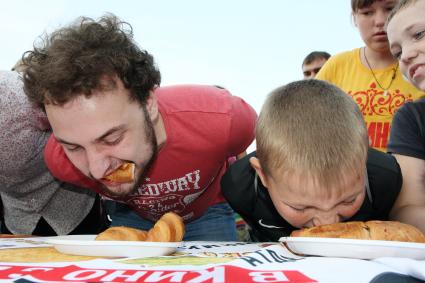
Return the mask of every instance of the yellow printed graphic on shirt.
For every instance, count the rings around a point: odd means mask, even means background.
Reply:
[[[419,90],[409,82],[404,79],[396,63],[393,64],[384,69],[374,70],[375,77],[370,70],[362,64],[360,58],[360,49],[356,48],[333,56],[326,62],[316,77],[316,79],[326,80],[338,86],[354,99],[358,105],[364,117],[367,127],[369,137],[370,145],[375,148],[382,151],[386,151],[387,145],[389,139],[392,119],[396,111],[407,102],[415,100],[425,95],[425,93]],[[394,69],[397,69],[394,79]],[[383,87],[389,89],[382,89],[379,84]]]

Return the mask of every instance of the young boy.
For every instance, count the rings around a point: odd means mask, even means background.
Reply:
[[[396,220],[405,222],[416,226],[425,232],[425,184],[424,180],[425,168],[425,99],[421,99],[414,102],[407,103],[396,112],[393,120],[388,151],[394,155],[400,165],[403,176],[403,188],[390,216]],[[405,77],[420,90],[425,91],[425,0],[400,0],[387,19],[387,31],[392,55],[399,60],[400,69]]]
[[[368,147],[368,136],[363,117],[356,103],[338,87],[324,81],[316,80],[304,80],[291,83],[275,90],[269,95],[261,111],[256,130],[257,151],[250,154],[233,164],[222,179],[222,192],[234,210],[240,214],[250,226],[252,241],[276,241],[283,236],[287,236],[296,229],[344,221],[386,219],[400,191],[402,180],[400,169],[395,159],[391,156]]]

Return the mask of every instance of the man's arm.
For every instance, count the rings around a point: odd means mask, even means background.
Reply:
[[[425,160],[403,155],[395,154],[394,155],[400,165],[403,177],[403,184],[399,195],[390,213],[390,219],[399,221],[413,225],[425,232]]]

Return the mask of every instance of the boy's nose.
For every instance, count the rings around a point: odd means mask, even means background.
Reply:
[[[418,55],[418,52],[416,52],[415,48],[410,47],[412,46],[404,46],[403,51],[401,54],[401,55],[400,59],[402,63],[407,64],[414,58]]]
[[[340,222],[340,217],[337,215],[339,214],[331,213],[323,213],[316,215],[313,219],[313,225],[316,226],[324,225],[328,224],[332,224]]]

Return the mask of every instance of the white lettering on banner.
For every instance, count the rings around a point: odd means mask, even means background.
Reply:
[[[168,278],[170,279],[166,282],[183,282],[183,277],[188,273],[185,271],[177,271],[169,273],[170,272],[166,273],[165,271],[155,271],[143,280],[145,281],[143,282],[158,282]]]
[[[197,270],[196,272],[200,274],[200,276],[187,281],[189,283],[209,282],[210,279],[214,283],[225,282],[225,268],[221,266],[217,266],[219,267],[213,267],[211,271],[205,270]]]
[[[45,267],[33,267],[29,268],[26,268],[21,271],[27,272],[40,271],[48,271],[53,270],[53,268]]]
[[[130,282],[136,282],[144,276],[147,272],[145,271],[135,271],[137,272],[131,271],[125,271],[123,270],[119,271],[117,270],[108,275],[101,278],[100,281],[103,282],[114,282],[119,281],[118,278],[125,278],[125,280],[123,281]],[[127,272],[133,273],[134,274],[126,275],[124,274]]]
[[[155,184],[156,183],[150,184],[144,184],[138,188],[138,194],[145,196],[158,196],[162,194],[166,194],[171,193],[178,191],[196,190],[200,189],[199,183],[200,179],[200,170],[196,170],[185,175],[185,176],[178,178]],[[148,177],[146,180],[147,181],[151,180]]]
[[[283,272],[277,271],[273,272],[250,272],[249,274],[254,282],[290,282]]]
[[[68,273],[62,277],[66,280],[87,280],[94,279],[101,276],[105,275],[108,272],[105,270],[94,270],[87,269],[83,270],[79,270],[72,272]]]
[[[8,266],[0,268],[0,282],[6,281],[10,283],[11,279],[27,279],[33,282],[101,282],[166,282],[205,283],[234,282],[285,282],[289,283],[302,282],[318,282],[317,280],[309,278],[299,270],[283,270],[282,268],[261,270],[257,269],[255,270],[229,265],[210,267],[206,269],[192,270],[175,270],[171,269],[167,270],[165,266],[160,270],[142,270],[119,268],[119,267],[104,269],[85,268],[81,266],[73,265],[66,265],[57,267],[19,266]],[[339,282],[344,282],[343,277]]]

